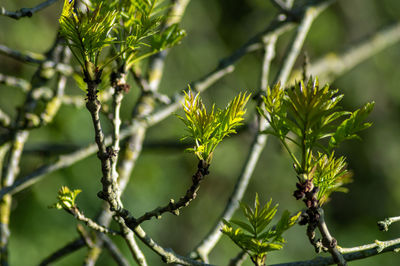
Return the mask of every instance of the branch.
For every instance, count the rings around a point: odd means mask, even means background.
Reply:
[[[64,256],[69,254],[77,250],[78,250],[86,245],[85,240],[84,242],[83,238],[79,238],[78,240],[75,240],[67,244],[63,247],[59,249],[53,253],[43,260],[42,261],[39,265],[42,266],[48,265],[53,262]]]
[[[266,91],[268,86],[269,76],[271,63],[273,59],[275,56],[275,49],[276,43],[278,36],[276,35],[272,35],[269,39],[265,40],[264,49],[264,55],[262,71],[261,75],[260,88],[262,91]]]
[[[314,76],[318,76],[321,81],[327,82],[332,80],[337,77],[346,73],[357,65],[380,52],[386,48],[400,41],[400,23],[396,23],[375,33],[368,38],[354,45],[342,53],[329,53],[324,56],[311,65],[308,70]],[[297,80],[301,79],[301,71],[297,70],[292,75],[289,83],[292,84]]]
[[[12,186],[19,171],[19,166],[24,145],[28,138],[29,134],[28,127],[29,129],[31,123],[35,124],[35,122],[30,118],[38,103],[34,95],[34,93],[42,87],[42,85],[47,84],[54,75],[43,75],[43,71],[47,71],[43,62],[32,77],[32,88],[26,95],[23,107],[19,111],[14,123],[15,126],[10,134],[11,138],[11,145],[7,162],[5,166],[4,176],[1,181],[0,185],[2,188]],[[1,263],[7,264],[8,256],[7,248],[9,236],[9,220],[11,204],[12,202],[11,195],[6,195],[5,199],[0,202],[0,219],[1,223],[0,232],[0,257]],[[47,57],[52,60],[59,61],[62,59],[63,47],[59,45],[61,40],[57,39],[47,54]],[[63,86],[60,90],[63,91]]]
[[[69,209],[66,209],[67,212],[71,214],[78,220],[83,222],[90,228],[96,231],[107,234],[116,235],[120,235],[121,233],[108,229],[108,228],[97,223],[91,219],[87,217],[76,207],[73,207]]]
[[[179,210],[184,207],[188,206],[192,200],[196,198],[198,189],[199,191],[201,181],[203,180],[205,176],[209,174],[208,170],[209,166],[206,162],[201,160],[198,164],[198,169],[196,173],[192,177],[192,185],[186,192],[185,196],[181,197],[179,201],[175,203],[172,199],[168,204],[162,207],[159,207],[151,211],[146,213],[140,217],[131,221],[133,222],[127,222],[128,227],[133,227],[138,225],[147,220],[149,220],[153,217],[160,218],[162,214],[166,212],[170,212],[175,215],[179,215]]]
[[[121,218],[119,223],[125,240],[129,249],[130,249],[131,253],[132,254],[134,259],[137,263],[140,266],[146,266],[148,265],[145,257],[142,251],[135,241],[134,234],[132,230],[124,224],[123,219]]]
[[[99,234],[99,237],[102,239],[104,247],[110,252],[111,256],[116,262],[119,266],[129,266],[130,264],[119,249],[112,241],[109,237],[103,234]],[[141,265],[143,264],[138,264]]]
[[[399,222],[400,220],[400,216],[396,216],[398,217],[394,217],[386,218],[386,219],[382,221],[378,221],[377,223],[379,228],[379,230],[384,231],[388,231],[389,226],[393,223],[395,222]]]
[[[308,32],[315,18],[331,4],[335,1],[333,0],[327,0],[329,1],[324,1],[318,5],[306,7],[306,9],[302,18],[296,34],[289,49],[290,52],[286,53],[283,66],[280,70],[277,75],[276,82],[280,81],[282,86],[284,86],[290,74],[296,60],[300,52]]]
[[[37,64],[41,64],[45,60],[45,56],[43,54],[39,54],[31,52],[21,52],[10,48],[4,45],[0,45],[0,54],[2,54],[10,57],[23,62],[33,63]]]
[[[339,251],[343,253],[343,256],[346,261],[351,261],[358,260],[393,251],[395,252],[399,251],[400,247],[400,238],[387,241],[377,241],[374,243],[357,247],[351,248],[339,248],[338,246]],[[317,257],[313,259],[306,261],[300,261],[287,263],[275,264],[269,266],[310,266],[331,265],[335,264],[335,263],[332,257]]]
[[[58,0],[48,0],[44,2],[43,2],[36,6],[32,8],[21,8],[21,9],[14,12],[8,11],[3,7],[0,7],[0,15],[7,16],[14,19],[18,19],[17,20],[23,17],[32,17],[33,14],[49,6],[57,1]]]
[[[50,57],[47,58],[45,55],[31,52],[21,52],[0,44],[0,54],[10,57],[23,62],[38,64],[42,64],[41,68],[54,69],[64,75],[69,76],[73,74],[75,70],[69,65],[64,63],[56,62],[50,59]]]
[[[335,263],[340,266],[344,266],[348,264],[347,263],[340,251],[338,250],[337,246],[337,242],[331,235],[325,222],[324,217],[324,213],[321,207],[318,212],[319,214],[318,224],[318,228],[321,234],[322,238],[322,243],[328,250],[328,252],[330,252]]]
[[[6,128],[10,126],[11,120],[8,114],[7,114],[3,111],[0,109],[0,126]]]
[[[200,262],[196,260],[193,260],[183,256],[176,254],[173,250],[164,248],[156,243],[153,239],[149,237],[143,229],[139,226],[133,228],[131,228],[143,243],[146,245],[157,254],[160,256],[165,263],[170,264],[172,263],[184,265],[203,266],[213,266],[210,264],[208,264]]]
[[[31,85],[27,80],[23,79],[16,77],[8,76],[0,73],[0,84],[3,84],[7,86],[15,87],[19,88],[24,92],[30,91]]]

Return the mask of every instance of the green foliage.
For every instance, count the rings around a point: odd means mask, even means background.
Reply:
[[[116,29],[115,33],[118,38],[125,41],[115,48],[121,52],[127,68],[130,68],[134,63],[155,53],[178,44],[186,34],[177,24],[170,25],[168,28],[159,27],[169,19],[162,14],[165,9],[165,0],[125,0],[119,2],[119,10],[121,10],[119,18],[121,22]]]
[[[59,191],[57,196],[58,202],[51,206],[53,208],[69,210],[70,209],[76,207],[75,202],[77,195],[82,191],[79,189],[71,191],[68,187],[64,186],[63,185]]]
[[[341,157],[338,159],[334,159],[334,149],[342,142],[349,139],[358,138],[357,133],[371,126],[371,123],[363,122],[372,110],[375,103],[368,103],[354,112],[344,111],[338,104],[344,96],[339,94],[337,89],[332,89],[329,85],[319,86],[318,79],[310,79],[305,85],[303,81],[298,82],[294,87],[284,90],[278,82],[272,89],[268,88],[267,93],[263,98],[266,112],[259,108],[259,112],[264,116],[269,123],[271,128],[264,132],[278,137],[294,161],[296,171],[301,182],[312,179],[315,186],[318,186],[320,190],[318,196],[321,204],[326,201],[329,194],[334,191],[346,191],[338,188],[349,181],[349,176],[345,169],[345,158]],[[289,146],[289,142],[295,144]],[[297,147],[296,151],[292,147]]]
[[[68,45],[81,65],[84,72],[91,80],[97,80],[96,73],[100,73],[105,66],[117,59],[121,58],[120,65],[123,65],[127,71],[135,63],[155,53],[178,44],[186,33],[175,24],[162,29],[161,25],[166,22],[168,18],[161,13],[165,8],[164,0],[139,0],[109,1],[96,1],[92,0],[87,8],[86,12],[78,10],[73,12],[70,5],[65,5],[60,20],[60,32],[62,36],[66,38]],[[106,60],[102,65],[98,62],[103,48],[112,45]]]
[[[254,209],[244,203],[240,203],[240,206],[248,222],[244,222],[237,220],[232,220],[229,222],[223,219],[224,225],[222,228],[222,232],[226,235],[231,238],[232,241],[248,254],[255,265],[264,265],[266,254],[271,251],[280,250],[285,242],[284,238],[282,236],[283,233],[295,224],[301,213],[300,212],[293,216],[287,211],[284,212],[276,225],[267,229],[265,228],[269,225],[276,214],[278,205],[271,206],[272,199],[263,206],[261,208],[258,194],[256,194],[254,205]],[[238,226],[236,229],[231,225],[234,224]]]
[[[88,73],[94,80],[94,74],[95,70],[98,66],[98,61],[100,53],[104,47],[108,46],[112,43],[116,41],[110,34],[111,31],[114,26],[117,13],[116,11],[109,11],[100,4],[92,12],[89,8],[86,13],[78,10],[75,14],[77,15],[67,17],[63,15],[60,19],[60,34],[67,39],[67,44],[81,65],[85,73]]]
[[[198,158],[209,163],[211,162],[213,152],[218,144],[228,135],[236,133],[235,128],[242,124],[243,118],[246,111],[245,106],[249,99],[250,95],[242,94],[241,93],[232,100],[224,110],[219,109],[215,110],[214,104],[209,114],[198,93],[194,96],[193,92],[189,91],[188,95],[185,91],[185,96],[183,105],[185,114],[185,117],[178,116],[185,124],[189,133],[186,137],[192,138],[195,142],[195,147],[187,150],[194,153],[195,153]]]
[[[351,181],[351,174],[346,168],[346,163],[344,157],[335,158],[333,152],[330,156],[323,154],[318,154],[319,159],[316,161],[316,165],[312,175],[314,185],[318,187],[319,189],[317,196],[320,205],[324,204],[328,199],[330,194],[335,191],[347,192],[347,189],[341,186],[348,183]]]

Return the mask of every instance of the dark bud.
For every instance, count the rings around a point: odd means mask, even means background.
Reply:
[[[296,190],[295,192],[294,190],[293,196],[298,200],[303,199],[305,197],[305,193],[300,190]]]
[[[308,224],[309,220],[309,215],[306,213],[302,213],[300,217],[299,216],[298,224],[300,225],[304,225]]]

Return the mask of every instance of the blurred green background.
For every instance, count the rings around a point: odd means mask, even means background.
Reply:
[[[400,225],[394,224],[387,233],[378,231],[376,221],[400,214],[400,44],[396,44],[359,65],[333,82],[333,86],[345,93],[344,103],[346,108],[353,110],[367,101],[375,100],[376,106],[370,118],[374,126],[361,134],[363,141],[346,142],[339,153],[348,157],[349,167],[354,173],[354,182],[349,185],[350,194],[334,194],[330,203],[326,205],[327,223],[340,246],[347,247],[400,237]],[[193,1],[189,5],[181,26],[188,32],[181,45],[173,49],[167,59],[167,65],[160,89],[162,93],[172,94],[185,88],[188,83],[199,78],[213,69],[220,59],[232,53],[252,36],[267,26],[277,12],[268,0]],[[94,217],[102,202],[95,194],[101,189],[99,162],[94,155],[67,169],[55,172],[33,187],[15,195],[11,219],[10,265],[36,265],[47,255],[77,237],[76,222],[72,216],[46,207],[54,203],[57,191],[63,185],[84,190],[78,198],[78,204],[87,216]],[[152,220],[143,224],[144,229],[163,246],[172,248],[180,254],[187,254],[214,224],[223,209],[238,176],[252,138],[249,131],[223,141],[215,153],[209,175],[199,191],[199,197],[177,217],[166,213],[161,220]],[[343,51],[357,41],[386,26],[399,21],[400,15],[400,0],[342,0],[333,5],[316,20],[306,41],[305,48],[312,62],[330,51]],[[177,199],[186,191],[197,163],[194,157],[181,149],[151,148],[145,147],[133,173],[132,179],[123,197],[124,205],[136,215],[165,203],[171,198]],[[93,138],[92,124],[87,110],[64,106],[51,125],[32,131],[22,161],[20,176],[24,176],[43,164],[51,161],[58,155],[51,153],[35,153],[36,149],[48,144],[62,144],[74,148],[91,143]],[[284,153],[277,140],[270,138],[249,185],[244,201],[250,204],[257,190],[263,200],[271,198],[280,205],[280,213],[285,209],[293,211],[303,208],[302,202],[296,202],[292,195],[296,179],[288,155]],[[48,49],[57,34],[58,20],[63,1],[57,3],[32,17],[15,20],[0,16],[0,43],[18,50],[27,50],[42,53]],[[207,103],[213,102],[222,107],[237,93],[246,90],[252,92],[258,90],[262,55],[261,51],[243,57],[234,72],[212,86],[202,95]],[[285,234],[288,242],[284,250],[269,254],[267,264],[314,258],[315,254],[305,235],[305,227],[297,226]],[[172,116],[149,130],[145,142],[178,141],[184,133],[183,124]],[[35,65],[21,63],[0,54],[0,72],[29,80],[36,69]],[[23,100],[23,93],[17,89],[0,85],[0,107],[14,117]],[[225,237],[224,236],[210,255],[210,261],[217,265],[225,265],[240,250]],[[386,254],[349,263],[353,265],[398,265],[400,259],[398,254]],[[271,77],[275,76],[285,50],[294,32],[290,31],[279,39]],[[42,0],[1,0],[0,5],[11,11],[38,4]],[[132,81],[133,88],[123,101],[123,117],[128,118],[139,92]],[[59,261],[53,265],[80,265],[87,249],[82,249]],[[150,265],[162,265],[161,259],[143,246]],[[67,86],[67,93],[85,96],[70,79]],[[105,251],[101,256],[98,265],[115,265]],[[133,263],[124,242],[115,238],[129,260]],[[247,119],[254,113],[253,103],[249,106]]]

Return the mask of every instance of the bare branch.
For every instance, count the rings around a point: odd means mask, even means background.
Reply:
[[[339,251],[343,253],[343,256],[346,261],[351,261],[358,260],[374,256],[380,254],[388,252],[395,252],[399,251],[400,247],[400,238],[387,241],[375,241],[375,243],[370,244],[352,248],[339,248],[338,246]],[[317,257],[311,260],[277,264],[269,265],[272,266],[310,266],[331,265],[336,264],[332,257]]]
[[[23,62],[38,64],[43,64],[42,68],[48,68],[54,69],[63,74],[64,75],[68,76],[73,74],[75,70],[70,65],[63,63],[53,61],[50,59],[46,57],[46,55],[30,52],[21,52],[0,44],[0,54],[2,54]]]
[[[162,207],[159,207],[151,211],[146,213],[140,217],[132,220],[132,223],[127,223],[128,226],[133,227],[140,224],[145,221],[149,220],[153,217],[160,218],[162,214],[166,212],[170,212],[176,215],[179,215],[179,210],[184,207],[188,206],[191,201],[195,199],[197,195],[197,191],[199,190],[201,181],[203,180],[205,176],[209,174],[208,170],[209,166],[206,162],[201,160],[198,164],[198,169],[196,173],[192,177],[192,186],[187,190],[185,195],[177,202],[171,199],[171,201],[166,205]]]
[[[57,1],[58,0],[48,0],[44,2],[43,2],[36,6],[32,8],[21,8],[21,9],[14,12],[8,11],[3,7],[0,7],[0,15],[7,16],[14,19],[18,19],[17,20],[23,17],[30,17],[35,13],[49,6]]]
[[[286,53],[283,66],[280,70],[277,75],[276,82],[280,81],[282,86],[284,86],[290,74],[296,60],[300,52],[308,32],[315,18],[333,2],[335,2],[331,0],[327,0],[329,1],[324,1],[317,6],[307,7],[302,18],[296,34],[289,49],[290,52]]]
[[[103,234],[99,234],[103,242],[104,247],[110,252],[111,256],[119,266],[127,266],[131,265],[129,263],[117,246],[115,245],[109,237]],[[138,264],[142,266],[144,264]]]
[[[10,126],[11,121],[10,116],[0,109],[0,125],[1,127],[5,127],[6,128]]]
[[[396,23],[373,34],[369,37],[341,53],[329,53],[310,65],[308,71],[314,76],[318,76],[321,81],[327,82],[332,80],[336,77],[342,75],[362,62],[375,55],[390,46],[400,41],[400,23]],[[293,84],[295,80],[299,80],[301,77],[301,71],[297,69],[290,78],[290,84]]]
[[[396,216],[398,217],[391,217],[384,219],[386,220],[380,221],[377,222],[378,226],[381,231],[388,231],[389,226],[393,223],[395,222],[399,222],[400,220],[400,216]]]
[[[48,265],[53,262],[65,256],[66,255],[70,254],[77,250],[78,250],[86,245],[84,240],[82,239],[84,238],[80,238],[77,240],[75,240],[67,244],[53,253],[43,260],[42,261],[39,265],[42,266]]]
[[[23,92],[27,92],[31,88],[31,84],[27,81],[24,79],[23,79],[16,77],[8,76],[0,73],[0,84],[5,84],[6,86],[10,86],[20,88]]]
[[[30,52],[21,52],[10,48],[4,45],[0,45],[0,54],[2,54],[10,57],[20,61],[25,62],[31,63],[40,64],[45,60],[45,56],[43,54],[39,54]]]
[[[73,215],[76,219],[83,222],[90,228],[96,231],[107,234],[116,235],[120,235],[120,233],[115,231],[111,230],[108,228],[97,223],[91,219],[87,217],[76,207],[72,207],[71,209],[65,210],[68,212]]]

